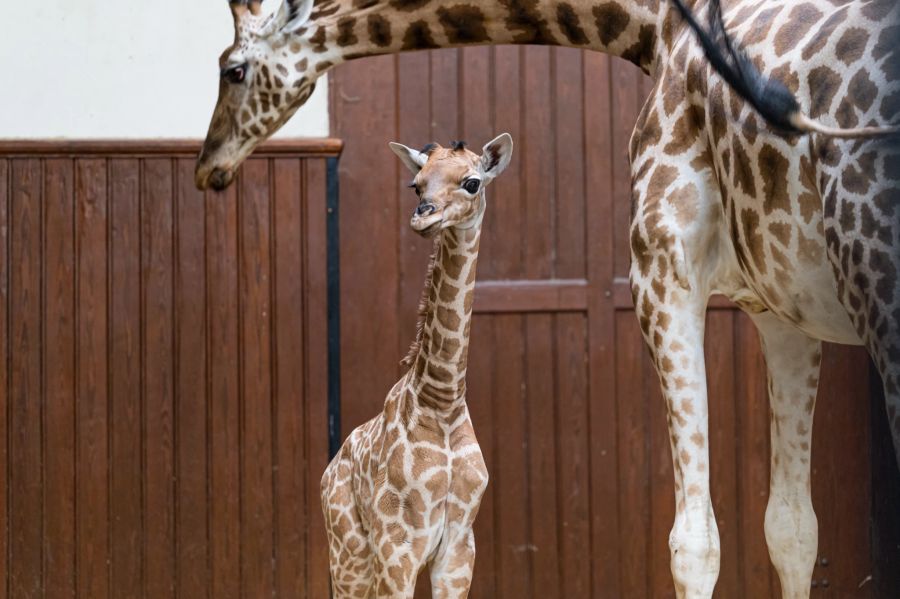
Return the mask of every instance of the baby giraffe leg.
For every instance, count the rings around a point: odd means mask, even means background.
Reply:
[[[413,599],[417,578],[423,562],[415,557],[411,543],[389,539],[376,542],[380,548],[374,564],[375,577],[374,592],[371,596],[381,599]]]
[[[765,533],[770,556],[780,579],[783,599],[809,599],[810,585],[817,552],[818,530],[810,494],[810,458],[813,417],[821,357],[821,343],[806,336],[792,327],[779,321],[770,312],[752,316],[759,332],[767,365],[771,414],[771,446],[770,493],[765,518]]]
[[[373,583],[372,554],[365,531],[360,520],[352,491],[351,471],[348,455],[342,454],[341,458],[329,465],[323,477],[321,489],[323,510],[329,544],[332,593],[333,599],[348,599],[368,596]]]
[[[472,579],[475,556],[474,532],[470,528],[460,529],[450,534],[433,560],[430,573],[433,599],[464,599],[468,596]]]

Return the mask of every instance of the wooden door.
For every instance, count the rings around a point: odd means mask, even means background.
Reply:
[[[648,84],[633,66],[596,54],[564,49],[501,47],[436,51],[362,60],[338,68],[332,77],[332,132],[346,142],[341,164],[342,406],[344,435],[380,410],[385,394],[401,373],[397,364],[414,335],[415,311],[429,248],[406,225],[416,199],[405,187],[410,177],[386,145],[391,139],[415,146],[464,138],[476,149],[499,132],[510,131],[517,145],[512,167],[490,188],[475,303],[468,399],[492,478],[478,520],[475,598],[673,598],[667,541],[674,514],[673,486],[664,408],[654,370],[641,340],[627,285],[630,196],[626,145]],[[768,486],[768,414],[764,363],[752,323],[729,303],[716,298],[709,313],[707,334],[713,497],[724,551],[717,597],[778,598],[778,581],[769,562],[762,529]],[[814,441],[814,500],[820,523],[820,548],[828,566],[817,567],[815,597],[871,597],[869,423],[868,360],[859,348],[826,348]]]

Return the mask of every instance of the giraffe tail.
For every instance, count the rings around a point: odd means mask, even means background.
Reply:
[[[900,138],[900,126],[840,128],[826,126],[803,114],[798,101],[791,91],[778,80],[764,77],[744,52],[734,46],[726,31],[722,17],[720,0],[709,0],[709,25],[708,29],[699,24],[692,10],[685,5],[683,0],[671,0],[695,34],[714,70],[770,124],[784,133],[793,135],[815,133],[830,137],[847,139],[864,138]]]

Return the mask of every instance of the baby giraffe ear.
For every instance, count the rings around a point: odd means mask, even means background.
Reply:
[[[512,138],[508,133],[503,133],[484,146],[481,160],[483,173],[489,179],[495,178],[503,172],[510,163],[514,146]]]
[[[401,160],[413,174],[417,174],[425,164],[428,158],[426,154],[410,148],[402,144],[394,142],[390,142],[389,147]]]

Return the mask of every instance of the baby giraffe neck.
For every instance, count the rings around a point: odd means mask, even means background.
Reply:
[[[421,406],[439,410],[450,410],[463,401],[465,396],[465,382],[476,273],[477,257],[481,232],[480,224],[468,229],[449,228],[442,231],[437,241],[430,283],[426,289],[427,296],[423,298],[424,306],[422,327],[417,352],[412,361],[412,383]]]

